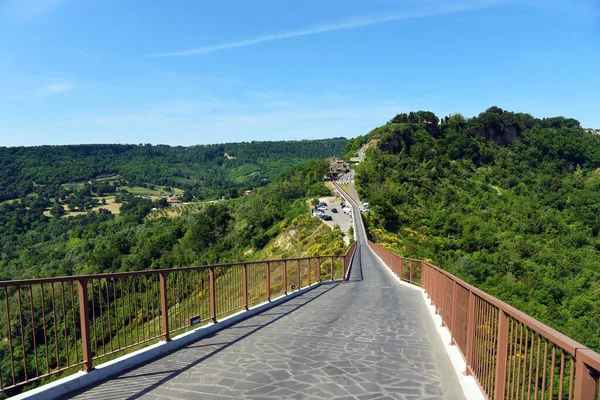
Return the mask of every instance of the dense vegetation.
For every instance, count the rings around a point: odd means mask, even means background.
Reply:
[[[1,160],[5,168],[0,192],[11,198],[17,194],[19,198],[0,203],[0,280],[19,279],[177,267],[290,256],[292,252],[269,243],[279,236],[293,239],[297,245],[294,255],[304,255],[318,252],[340,255],[346,251],[340,229],[329,230],[318,218],[310,218],[307,199],[331,193],[321,179],[329,172],[329,162],[321,157],[342,154],[346,139],[334,139],[325,141],[291,142],[257,143],[189,148],[169,148],[165,146],[80,146],[10,149],[3,149],[9,156]],[[19,337],[21,323],[27,333],[13,350],[19,359],[26,358],[29,372],[35,370],[33,331],[38,344],[46,341],[43,331],[39,288],[35,288],[34,313],[22,321],[16,312],[11,312],[9,325],[6,313],[0,314],[0,326],[9,327],[13,338]],[[6,336],[0,343],[0,375],[6,377],[12,374],[8,340]],[[60,345],[49,354],[51,366],[59,360],[62,365],[74,358]],[[101,333],[101,343],[125,332],[125,321],[119,333],[114,315],[105,315],[114,330]],[[159,196],[160,191],[178,193],[188,205],[176,207],[169,205],[165,196]],[[129,330],[156,317],[138,312],[136,322],[129,321]],[[188,152],[193,150],[194,157],[214,149],[214,157],[191,163]],[[118,213],[96,205],[110,197],[118,203]],[[7,302],[14,311],[22,299],[11,289]],[[58,326],[73,344],[73,328],[67,324]],[[15,371],[18,381],[24,377],[23,364],[19,361]],[[226,200],[198,201],[209,194],[215,198],[225,196]],[[51,313],[52,298],[47,297],[45,305],[46,313]],[[50,336],[47,348],[54,349],[56,337]],[[255,188],[248,196],[241,195],[246,188]]]
[[[333,139],[323,141],[273,142],[271,150],[266,143],[249,143],[181,148],[170,148],[166,146],[78,146],[1,149],[7,157],[0,158],[4,166],[0,191],[11,198],[13,187],[27,188],[19,192],[20,200],[0,203],[0,279],[32,278],[63,275],[176,267],[239,260],[245,252],[262,248],[277,234],[282,220],[290,221],[307,209],[305,198],[330,192],[320,180],[329,168],[326,160],[305,161],[311,156],[341,155],[346,139]],[[221,194],[204,188],[211,170],[215,174],[209,177],[214,187],[230,187],[237,190],[269,183],[249,197],[242,196],[223,202],[205,202],[175,217],[166,217],[156,211],[169,208],[164,198],[143,198],[127,192],[120,185],[127,184],[154,185],[175,183],[194,192]],[[66,202],[70,210],[89,210],[97,196],[110,192],[120,203],[120,214],[116,215],[105,209],[99,209],[62,219],[61,212],[54,213],[54,207]],[[64,185],[68,182],[116,172],[122,177],[108,181],[97,180],[76,185]],[[246,168],[257,170],[257,180],[242,171]],[[210,154],[214,155],[201,161],[199,154]],[[52,205],[52,217],[43,214]],[[237,159],[225,159],[224,151],[230,156]],[[185,171],[184,178],[176,170]]]
[[[378,146],[367,151],[368,159],[357,167],[357,190],[373,206],[367,217],[370,233],[375,240],[400,254],[428,259],[596,350],[600,350],[600,169],[600,137],[584,132],[576,120],[563,118],[537,119],[529,115],[509,112],[493,107],[470,120],[456,114],[440,120],[431,112],[399,114],[386,124],[348,144],[347,151],[351,153],[361,144],[371,140],[378,140]]]
[[[347,140],[343,138],[325,140],[235,143],[182,147],[139,145],[85,145],[0,148],[0,202],[22,198],[34,192],[45,198],[60,196],[64,184],[87,181],[104,176],[120,176],[132,186],[154,185],[182,188],[198,199],[207,199],[225,196],[231,197],[238,189],[264,186],[277,177],[282,170],[303,160],[341,155]]]

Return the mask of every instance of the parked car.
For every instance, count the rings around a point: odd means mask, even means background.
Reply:
[[[327,215],[322,215],[321,218],[325,221],[331,221],[333,218],[331,216]]]
[[[332,208],[331,211],[333,213],[338,213],[338,212],[337,208]]]

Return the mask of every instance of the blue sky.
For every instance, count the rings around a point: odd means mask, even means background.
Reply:
[[[470,117],[493,105],[542,117],[562,115],[579,119],[585,127],[600,127],[600,0],[276,0],[163,1],[113,0],[0,0],[0,146],[89,143],[160,143],[184,145],[238,141],[318,138],[361,135],[384,123],[399,112],[424,109],[442,116],[458,112]]]

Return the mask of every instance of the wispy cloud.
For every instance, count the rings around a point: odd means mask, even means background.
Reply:
[[[378,15],[362,16],[294,30],[270,34],[251,38],[182,50],[149,54],[150,57],[186,57],[211,53],[219,51],[256,45],[261,43],[298,37],[351,29],[381,24],[396,21],[439,16],[475,10],[494,6],[510,2],[512,0],[485,0],[483,1],[473,1],[450,5],[443,3],[428,4],[428,7],[390,15]]]
[[[39,93],[43,95],[59,94],[60,93],[68,92],[74,89],[75,85],[69,82],[54,82],[44,86],[39,89]]]

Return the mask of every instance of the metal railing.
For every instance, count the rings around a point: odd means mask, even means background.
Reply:
[[[325,280],[345,279],[356,245],[354,243],[343,256],[323,256],[145,271],[0,282],[0,334],[4,336],[0,344],[0,391],[5,392],[42,379],[65,374],[80,367],[88,372],[99,362],[123,355],[125,351],[137,349],[161,340],[168,341],[174,335],[207,323],[215,322],[225,317]]]
[[[466,361],[467,373],[474,377],[485,396],[490,399],[524,399],[595,400],[600,399],[600,355],[509,305],[469,284],[449,273],[425,261],[401,257],[370,241],[369,246],[399,278],[413,284],[423,287],[442,320],[443,325],[449,329],[452,339]]]

